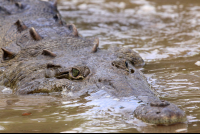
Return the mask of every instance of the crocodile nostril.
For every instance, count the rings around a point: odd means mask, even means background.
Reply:
[[[167,101],[163,100],[157,100],[150,103],[151,106],[161,107],[164,107],[169,105],[171,104]]]
[[[102,82],[102,80],[100,79],[98,79],[98,82]]]
[[[156,114],[159,114],[161,112],[156,112]]]
[[[133,73],[136,71],[134,69],[130,69],[130,72]]]

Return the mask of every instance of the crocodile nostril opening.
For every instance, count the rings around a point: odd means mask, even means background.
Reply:
[[[112,61],[111,65],[112,63],[112,66],[116,66],[115,65]]]
[[[156,112],[156,114],[159,114],[161,112]]]
[[[98,79],[98,82],[102,82],[102,80],[100,79]]]
[[[134,69],[130,69],[130,72],[133,73],[135,72]]]

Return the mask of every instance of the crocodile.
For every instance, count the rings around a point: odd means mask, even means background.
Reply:
[[[83,37],[78,31],[75,25],[67,23],[62,17],[57,8],[57,1],[23,0],[0,0],[0,45],[1,49],[0,54],[1,59],[0,70],[0,85],[7,87],[13,90],[13,93],[19,95],[49,94],[52,92],[62,92],[64,91],[69,99],[75,99],[85,94],[91,94],[103,89],[110,95],[120,98],[133,96],[137,98],[138,102],[142,102],[133,112],[135,117],[145,122],[160,125],[168,125],[185,122],[186,118],[185,112],[179,108],[174,104],[164,100],[159,99],[151,88],[144,75],[137,67],[142,67],[145,63],[138,53],[129,48],[123,47],[111,47],[107,50],[101,49],[99,47],[99,37]]]

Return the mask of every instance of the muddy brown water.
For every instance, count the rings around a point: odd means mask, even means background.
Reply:
[[[58,7],[60,12],[68,23],[74,23],[81,34],[86,37],[93,36],[98,36],[100,39],[100,48],[106,49],[112,45],[128,47],[138,52],[144,58],[146,65],[141,70],[146,76],[148,81],[151,86],[161,98],[174,103],[184,110],[187,116],[187,122],[169,126],[156,126],[142,122],[134,118],[126,118],[122,114],[117,112],[117,100],[106,98],[93,101],[83,98],[70,101],[63,96],[53,93],[48,96],[17,96],[4,90],[0,94],[0,132],[79,132],[116,132],[120,133],[129,132],[133,133],[138,132],[142,133],[145,132],[200,132],[200,82],[200,64],[197,63],[200,59],[200,1],[198,0],[105,0],[59,0]],[[120,102],[120,104],[135,107],[135,103],[127,104]],[[110,106],[114,106],[110,113],[109,109]]]

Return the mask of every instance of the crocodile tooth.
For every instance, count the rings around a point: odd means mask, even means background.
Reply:
[[[66,26],[68,27],[71,32],[72,30],[72,34],[76,37],[80,36],[79,35],[76,27],[74,24],[70,24]]]
[[[29,31],[32,38],[37,41],[41,40],[42,38],[36,31],[32,26]]]
[[[21,32],[27,29],[27,26],[20,20],[19,20],[14,23],[17,27],[17,29],[20,33]]]
[[[94,45],[92,49],[92,52],[97,52],[97,49],[99,45],[99,39],[97,38],[95,38],[93,43]]]
[[[16,2],[15,4],[18,8],[23,9],[23,5],[19,2]]]
[[[8,60],[13,58],[17,55],[16,54],[6,49],[2,48],[1,48],[3,51],[3,60]]]
[[[47,56],[56,57],[57,55],[52,52],[48,50],[44,49],[42,53],[42,54]]]

